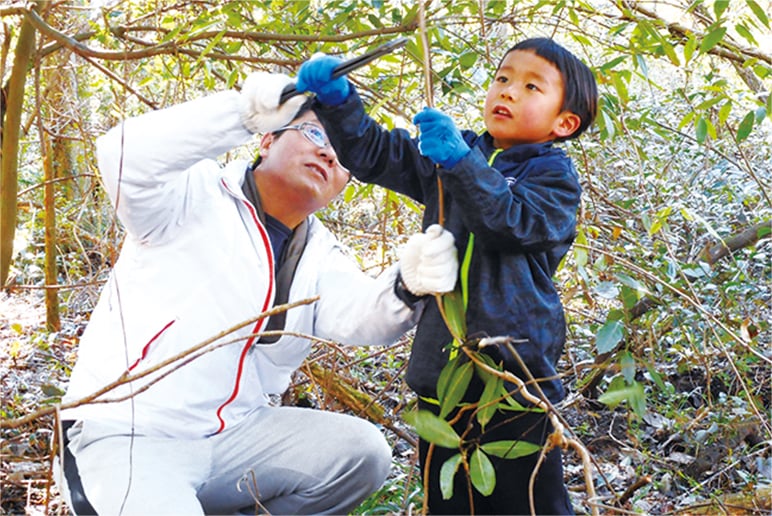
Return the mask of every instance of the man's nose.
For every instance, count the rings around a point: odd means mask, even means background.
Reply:
[[[331,166],[335,166],[337,160],[337,156],[329,143],[327,146],[318,150],[319,156],[327,162]]]

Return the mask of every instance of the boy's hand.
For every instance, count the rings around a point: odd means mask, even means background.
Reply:
[[[247,77],[241,88],[241,113],[244,126],[253,133],[265,133],[273,131],[285,125],[291,121],[305,100],[301,95],[291,98],[281,105],[279,103],[281,93],[286,86],[292,83],[292,79],[282,73],[254,72]]]
[[[317,97],[322,103],[334,106],[341,104],[347,99],[350,93],[350,86],[345,76],[333,79],[332,74],[335,68],[343,62],[340,58],[323,54],[318,54],[302,64],[298,72],[296,87],[297,91],[315,93]]]
[[[412,236],[400,251],[400,272],[405,288],[418,297],[427,294],[438,294],[453,291],[458,274],[458,260],[453,235],[438,224],[428,227],[425,233],[419,233]]]
[[[470,148],[463,139],[461,134],[450,117],[435,109],[426,107],[414,117],[413,123],[419,127],[420,133],[418,138],[419,142],[419,150],[423,156],[427,157],[445,168],[451,168],[470,152]]]

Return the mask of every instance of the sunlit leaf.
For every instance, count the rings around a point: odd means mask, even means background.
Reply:
[[[691,34],[687,40],[684,46],[684,55],[686,63],[690,61],[697,47],[698,43],[697,39],[695,35]]]
[[[457,448],[461,443],[460,437],[448,422],[440,418],[434,414],[426,410],[420,410],[406,413],[404,417],[406,421],[413,426],[420,437],[429,442],[447,448]]]
[[[472,454],[469,465],[470,469],[470,476],[472,484],[479,492],[485,496],[489,496],[495,488],[496,482],[496,477],[494,468],[488,456],[483,451],[478,448]]]
[[[765,27],[770,28],[770,25],[768,16],[764,9],[754,0],[746,0],[746,3],[753,12],[758,19]]]
[[[753,129],[755,118],[755,113],[752,111],[745,116],[738,126],[737,133],[737,137],[738,141],[742,141],[746,139],[751,133]]]
[[[707,136],[708,130],[707,121],[702,117],[700,117],[697,122],[696,131],[696,137],[697,141],[701,144],[705,142]]]
[[[699,51],[704,54],[711,50],[714,47],[723,39],[727,31],[726,27],[718,27],[705,36],[700,44]]]
[[[756,39],[753,35],[744,24],[736,24],[735,27],[736,32],[752,45],[757,46],[759,45]]]
[[[440,471],[440,487],[443,499],[446,500],[450,499],[453,495],[454,485],[453,480],[461,462],[462,464],[462,457],[460,453],[453,456],[442,464]]]
[[[472,67],[476,63],[478,54],[475,52],[466,52],[460,56],[458,61],[461,67],[465,69]]]
[[[720,19],[722,15],[725,11],[729,5],[729,0],[715,0],[713,7],[716,19]]]

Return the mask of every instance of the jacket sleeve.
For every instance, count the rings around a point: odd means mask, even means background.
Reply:
[[[435,184],[435,167],[431,161],[420,155],[416,142],[405,129],[385,130],[366,113],[360,97],[352,84],[352,93],[343,104],[336,106],[328,106],[317,101],[314,106],[314,110],[324,127],[341,163],[349,169],[355,177],[364,182],[373,183],[406,195],[422,203],[426,203],[425,192]]]
[[[97,139],[97,157],[103,183],[120,219],[130,234],[141,241],[148,242],[159,240],[180,224],[199,199],[200,177],[220,169],[213,160],[224,153],[247,142],[252,135],[243,125],[239,92],[227,91],[164,109],[127,119]]]
[[[460,208],[461,217],[469,231],[475,234],[477,242],[486,248],[509,251],[541,251],[572,241],[575,235],[577,210],[580,202],[581,189],[577,175],[568,157],[561,151],[556,151],[547,158],[537,157],[527,163],[524,178],[512,184],[497,170],[489,166],[479,149],[475,149],[449,170],[441,169],[440,174],[443,184]]]
[[[320,297],[314,305],[313,335],[349,345],[383,345],[392,343],[416,324],[425,304],[424,299],[410,305],[398,297],[395,287],[398,273],[398,265],[391,266],[375,277],[363,272],[358,264],[350,255],[348,250],[317,220],[312,220],[313,235],[304,253],[304,259],[312,260],[315,266],[302,269],[313,272],[313,276],[295,277],[304,284],[313,277],[315,285],[309,288]]]

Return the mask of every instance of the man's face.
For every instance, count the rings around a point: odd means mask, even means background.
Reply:
[[[577,117],[571,113],[561,111],[564,92],[563,80],[559,70],[552,63],[530,51],[516,50],[506,55],[489,88],[485,103],[484,116],[487,130],[493,136],[496,147],[505,149],[513,145],[525,143],[537,143],[553,140],[566,132],[565,116]]]
[[[261,142],[260,153],[262,160],[259,167],[262,173],[271,174],[273,182],[278,182],[290,200],[299,206],[306,208],[309,214],[325,206],[342,191],[349,179],[350,173],[337,161],[337,156],[315,114],[309,111],[293,121],[275,134],[266,134]]]

